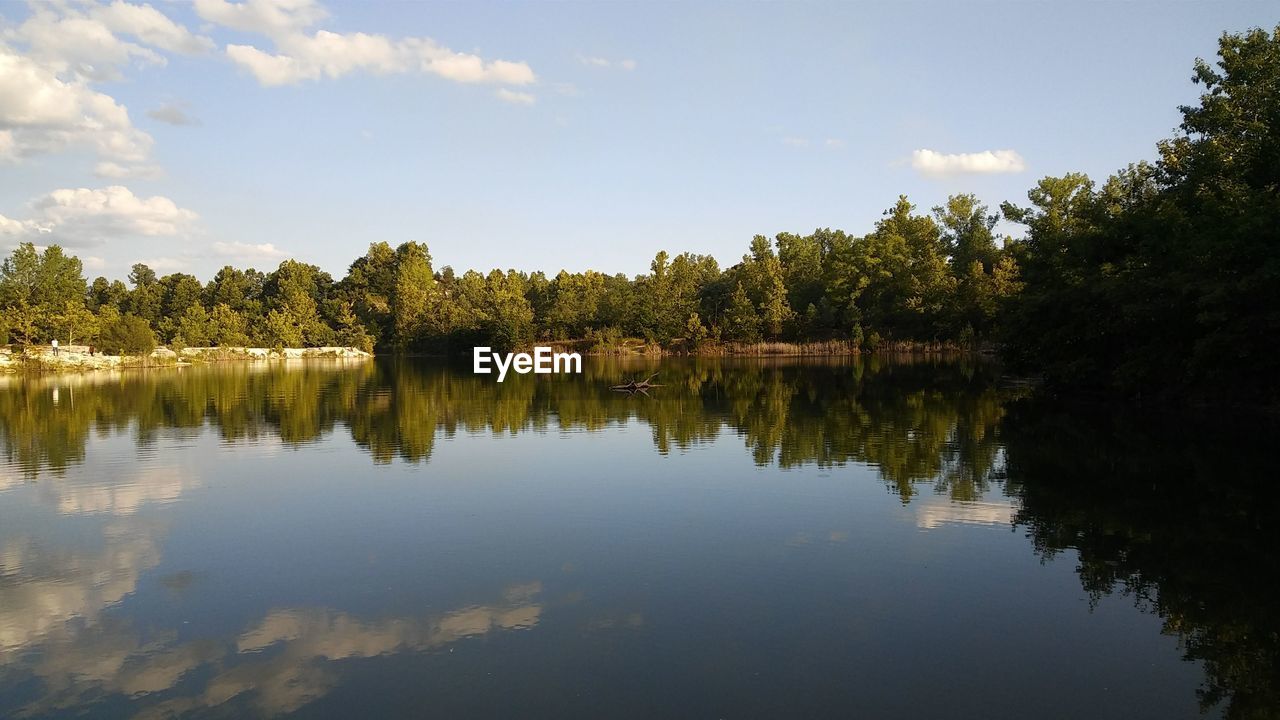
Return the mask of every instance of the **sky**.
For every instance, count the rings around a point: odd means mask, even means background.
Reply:
[[[1242,2],[1005,3],[701,2],[348,3],[289,0],[15,3],[0,0],[0,252],[22,243],[60,244],[83,260],[87,277],[124,278],[134,262],[208,279],[223,264],[271,270],[286,256],[310,262],[338,277],[373,242],[425,242],[437,267],[643,273],[658,250],[712,254],[726,267],[741,258],[753,236],[831,227],[865,234],[902,193],[925,212],[955,193],[972,192],[993,208],[1006,200],[1025,205],[1026,191],[1041,177],[1080,170],[1099,180],[1134,161],[1155,158],[1155,142],[1176,132],[1179,105],[1195,103],[1199,90],[1190,80],[1195,57],[1213,58],[1221,32],[1277,26],[1275,4]]]

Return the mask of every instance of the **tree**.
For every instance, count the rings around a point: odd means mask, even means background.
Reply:
[[[350,302],[345,302],[340,306],[337,316],[338,325],[336,335],[336,340],[339,345],[346,347],[354,347],[370,353],[374,348],[374,340],[361,323],[351,306]]]
[[[505,273],[495,269],[485,279],[485,315],[488,319],[486,333],[491,340],[495,349],[508,350],[526,345],[533,339],[533,312],[524,293],[523,280],[513,269]]]
[[[605,293],[605,276],[593,271],[571,274],[562,270],[550,285],[550,301],[545,312],[545,326],[554,338],[581,338],[597,320],[601,302]]]
[[[735,288],[724,316],[724,325],[722,329],[722,336],[729,340],[751,343],[761,340],[760,319],[753,304],[747,294],[743,285],[740,281]]]
[[[329,345],[332,338],[333,330],[322,321],[317,308],[332,280],[316,267],[293,260],[284,260],[274,273],[270,275],[264,288],[264,296],[270,309],[265,321],[263,339],[268,345],[292,347]]]
[[[955,284],[943,254],[944,246],[938,226],[931,217],[914,213],[915,208],[905,196],[900,196],[897,203],[887,210],[871,235],[867,236],[863,271],[867,276],[867,284],[858,299],[859,309],[873,332],[911,339],[933,339],[945,334],[944,318]]]
[[[156,346],[157,342],[155,334],[145,319],[131,314],[120,315],[113,310],[109,314],[115,317],[102,316],[103,323],[99,335],[99,345],[105,353],[124,355],[148,355]]]
[[[267,345],[280,348],[287,347],[302,347],[305,343],[306,332],[311,323],[287,310],[269,310],[261,337]]]
[[[217,303],[209,315],[208,322],[210,330],[210,336],[209,341],[214,345],[221,347],[240,347],[247,346],[250,341],[246,319],[228,304],[224,303]]]
[[[394,267],[395,284],[392,291],[391,304],[395,342],[398,347],[405,348],[416,339],[421,332],[434,299],[434,276],[431,265],[431,257],[425,244],[410,242],[401,245],[395,250]]]
[[[129,276],[129,280],[133,287],[129,294],[127,308],[130,313],[145,320],[151,325],[159,325],[162,315],[163,290],[159,284],[154,271],[144,264],[138,263],[133,265]]]
[[[60,246],[53,244],[40,253],[32,243],[21,243],[0,266],[0,311],[12,316],[7,323],[10,330],[24,342],[53,337],[59,333],[62,326],[61,318],[69,304],[82,305],[86,294],[86,284],[82,274],[82,266],[79,259],[65,254]]]
[[[59,328],[60,336],[66,339],[67,345],[73,345],[77,339],[83,340],[97,335],[97,316],[86,308],[82,302],[78,300],[64,300],[61,312],[56,315],[55,322]]]
[[[764,331],[771,339],[777,339],[782,335],[784,327],[792,321],[795,315],[788,301],[788,294],[783,275],[781,263],[776,257],[769,257],[764,261],[762,270],[763,296],[760,305],[760,317]]]
[[[105,277],[99,276],[92,283],[88,291],[86,306],[91,310],[96,311],[103,306],[122,307],[128,299],[128,289],[120,280],[108,281]]]
[[[809,236],[801,236],[790,233],[780,233],[775,238],[778,259],[780,263],[788,297],[788,304],[793,308],[806,308],[821,301],[823,294],[823,244],[820,239],[820,233],[825,232],[820,230]]]
[[[1052,387],[1092,389],[1146,397],[1256,403],[1280,400],[1273,381],[1280,369],[1280,199],[1280,29],[1254,32],[1221,37],[1217,65],[1197,60],[1193,80],[1205,88],[1198,105],[1183,107],[1180,134],[1157,145],[1161,157],[1155,164],[1137,163],[1115,174],[1099,188],[1080,174],[1042,180],[1028,195],[1032,208],[1006,207],[1006,216],[1027,226],[1026,236],[1011,247],[1025,285],[1002,318],[1007,346],[1015,362],[1041,369]]]
[[[64,307],[67,302],[82,303],[86,292],[86,283],[82,273],[82,263],[77,257],[67,255],[59,245],[50,245],[41,255],[36,278],[36,285],[33,300],[35,304],[51,309]]]
[[[35,248],[34,244],[28,242],[19,244],[0,267],[0,306],[10,306],[22,301],[29,305],[36,304],[36,290],[41,261],[39,252]]]
[[[649,338],[662,342],[678,335],[684,319],[687,315],[678,305],[675,289],[672,280],[668,252],[659,250],[651,264],[649,275],[638,278],[636,284],[639,291],[638,304],[638,328]]]
[[[222,303],[247,319],[256,319],[262,315],[263,294],[266,278],[262,273],[251,268],[243,271],[230,266],[223,266],[205,287],[204,300],[206,307],[213,308]]]
[[[176,273],[164,277],[159,281],[162,288],[162,312],[166,318],[179,318],[190,308],[196,306],[203,306],[204,289],[198,279],[191,275],[183,273]]]
[[[385,242],[371,243],[366,253],[352,263],[346,276],[339,284],[338,291],[344,301],[350,302],[353,310],[372,335],[379,347],[394,343],[395,336],[392,312],[392,297],[395,291],[396,278],[395,251]]]
[[[981,204],[974,194],[949,195],[946,205],[935,207],[932,212],[941,231],[941,238],[944,251],[948,257],[953,274],[959,277],[968,276],[971,264],[976,261],[981,263],[983,272],[990,272],[997,260],[1000,251],[995,242],[994,228],[1000,219],[999,213],[990,214],[987,207]]]
[[[686,323],[685,330],[685,340],[691,347],[696,348],[705,343],[709,336],[709,332],[703,323],[697,313],[691,313]]]
[[[38,326],[39,313],[37,309],[29,305],[25,299],[20,299],[7,305],[1,313],[6,334],[11,338],[24,345],[28,345],[36,341],[39,333]]]
[[[186,347],[207,347],[213,344],[212,340],[215,332],[209,313],[199,303],[187,307],[179,319],[175,339]]]

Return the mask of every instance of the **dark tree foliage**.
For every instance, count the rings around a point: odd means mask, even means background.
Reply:
[[[110,354],[141,355],[149,353],[156,347],[156,336],[145,319],[126,313],[104,323],[100,330],[98,344],[104,352]]]
[[[1197,60],[1193,81],[1205,88],[1198,105],[1182,107],[1181,133],[1159,144],[1159,159],[1153,164],[1136,164],[1116,174],[1099,189],[1081,174],[1044,179],[1029,194],[1031,208],[1004,207],[1006,217],[1028,225],[1028,235],[1012,247],[1026,288],[1011,301],[1004,319],[1009,354],[1026,367],[1042,369],[1051,384],[1138,396],[1220,402],[1274,402],[1280,399],[1274,379],[1280,369],[1280,141],[1280,29],[1270,33],[1260,30],[1221,38],[1217,65]]]

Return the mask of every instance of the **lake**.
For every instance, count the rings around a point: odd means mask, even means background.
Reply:
[[[988,362],[877,358],[818,360],[587,360],[583,375],[490,377],[427,360],[234,364],[107,375],[0,377],[0,717],[470,717],[1275,718],[1280,657],[1274,432],[1266,424],[1220,417],[1193,419],[1046,404]],[[654,371],[662,387],[631,396],[606,386]]]

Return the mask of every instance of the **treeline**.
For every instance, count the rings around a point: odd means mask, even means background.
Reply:
[[[1182,107],[1181,132],[1159,144],[1159,160],[1129,166],[1098,186],[1081,173],[1043,179],[1028,194],[1029,208],[1005,203],[994,213],[970,195],[952,195],[944,205],[923,213],[902,196],[866,236],[822,228],[808,235],[755,236],[741,261],[724,269],[709,255],[657,253],[647,274],[481,272],[436,268],[424,243],[372,244],[339,281],[316,267],[288,259],[271,273],[225,267],[206,283],[182,272],[160,277],[144,265],[135,265],[127,284],[100,278],[86,284],[79,261],[53,246],[42,252],[23,244],[0,268],[0,332],[17,342],[84,340],[109,350],[139,351],[152,344],[296,346],[337,344],[404,352],[461,352],[479,343],[509,349],[541,340],[588,339],[606,349],[625,337],[691,351],[722,342],[839,340],[869,350],[888,342],[997,343],[1017,365],[1043,373],[1050,385],[1143,395],[1276,402],[1280,354],[1280,28],[1223,36],[1216,66],[1197,60],[1194,80],[1205,88],[1198,105]],[[1025,237],[1001,239],[994,230],[1001,219],[1026,226]]]
[[[1044,179],[1029,193],[1033,208],[1003,207],[1005,217],[1028,226],[1026,237],[1010,246],[1025,287],[1000,316],[1008,353],[1023,366],[1042,369],[1052,383],[1073,388],[1088,387],[1131,395],[1176,395],[1211,401],[1280,402],[1280,170],[1280,28],[1271,33],[1260,30],[1221,38],[1217,65],[1197,61],[1193,80],[1204,89],[1198,105],[1181,107],[1181,133],[1158,144],[1158,161],[1132,165],[1098,186],[1081,174]]]
[[[920,214],[905,198],[900,198],[868,236],[854,236],[838,230],[819,230],[809,235],[756,236],[740,262],[724,270],[708,255],[657,253],[647,274],[632,278],[589,271],[554,275],[505,271],[455,273],[451,267],[435,268],[426,244],[411,242],[395,247],[375,242],[338,282],[317,267],[287,259],[272,273],[224,267],[207,284],[184,272],[159,277],[147,265],[134,265],[127,284],[100,277],[87,284],[79,261],[54,245],[41,252],[29,243],[19,247],[0,269],[0,301],[11,340],[24,344],[58,339],[135,350],[159,344],[190,346],[292,346],[337,344],[392,351],[443,352],[485,344],[508,349],[539,341],[592,338],[604,346],[632,336],[660,346],[690,348],[723,341],[842,339],[871,348],[889,339],[975,341],[991,336],[999,303],[1019,289],[1013,257],[999,246],[992,228],[999,218],[970,195],[957,195],[930,214]]]

